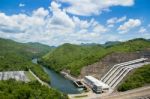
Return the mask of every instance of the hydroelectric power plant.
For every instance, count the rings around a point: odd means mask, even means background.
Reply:
[[[125,62],[118,64],[114,65],[103,77],[99,80],[91,76],[85,76],[84,82],[92,88],[93,91],[94,89],[94,92],[99,93],[106,92],[110,91],[111,88],[112,92],[115,88],[123,79],[130,71],[136,68],[142,67],[144,65],[150,64],[150,62],[146,61],[149,59],[147,58],[141,58],[139,59],[134,60],[126,62]]]

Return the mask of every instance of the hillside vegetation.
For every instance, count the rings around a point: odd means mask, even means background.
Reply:
[[[118,87],[118,91],[125,91],[136,88],[141,87],[145,85],[150,84],[150,65],[146,65],[140,68],[136,69],[136,71],[131,75]]]
[[[68,99],[67,95],[65,95],[55,90],[49,88],[45,86],[43,86],[37,82],[31,82],[27,83],[11,80],[7,80],[9,81],[0,81],[0,99]]]
[[[50,81],[49,77],[48,76],[44,71],[41,66],[32,63],[31,60],[31,59],[35,57],[39,57],[46,53],[50,50],[53,49],[48,46],[42,44],[36,43],[19,43],[11,40],[5,39],[0,39],[0,71],[14,71],[23,70],[28,71],[26,70],[30,69],[42,80],[49,83]],[[65,95],[51,88],[45,87],[47,86],[43,86],[38,82],[33,81],[26,83],[23,82],[12,80],[13,79],[6,81],[0,81],[0,99],[68,99],[67,95]]]
[[[100,45],[81,45],[65,44],[60,46],[54,50],[45,55],[42,59],[42,63],[58,72],[65,69],[70,70],[70,73],[75,76],[77,76],[79,75],[82,68],[87,65],[92,64],[98,61],[107,55],[116,52],[131,52],[140,51],[145,49],[150,48],[150,43],[148,40],[142,39],[136,39],[132,40],[128,40],[130,41],[114,44],[110,46],[104,47]]]
[[[43,47],[42,49],[38,48],[36,44],[35,48],[33,43],[32,45],[25,43],[19,43],[11,40],[5,39],[0,38],[0,71],[9,71],[24,70],[28,70],[30,68],[35,74],[39,76],[39,78],[40,78],[45,81],[48,82],[50,81],[48,76],[43,70],[41,67],[32,63],[31,60],[33,57],[43,55],[45,53],[45,49],[50,50],[50,48],[49,47],[45,45],[40,45],[39,43],[39,46]]]
[[[49,46],[38,43],[19,43],[12,40],[0,38],[0,52],[1,54],[10,53],[20,54],[25,57],[27,58],[40,57],[50,51],[52,48]]]
[[[31,56],[33,57],[41,57],[45,54],[47,54],[47,53],[55,48],[54,46],[50,46],[39,43],[33,43],[31,42],[24,44],[29,47],[31,50],[28,51],[31,51],[34,55]]]
[[[101,58],[105,56],[107,54],[105,50],[102,46],[98,45],[88,46],[89,45],[85,46],[84,46],[69,44],[65,44],[61,46],[60,46],[53,51],[49,53],[45,56],[44,55],[43,59],[46,65],[48,65],[48,66],[56,71],[60,71],[64,69],[69,69],[73,75],[77,75],[79,74],[82,67],[86,65],[90,64],[97,61]]]

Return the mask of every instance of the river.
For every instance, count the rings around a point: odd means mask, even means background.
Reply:
[[[81,89],[77,88],[73,83],[73,82],[67,79],[60,74],[55,72],[55,71],[52,70],[48,68],[41,65],[44,70],[48,75],[50,77],[51,83],[50,85],[51,87],[60,91],[67,94],[76,94],[81,93]],[[37,59],[33,59],[32,62],[36,64],[37,64]]]

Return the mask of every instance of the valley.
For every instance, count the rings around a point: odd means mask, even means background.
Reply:
[[[129,61],[140,58],[145,57],[149,58],[150,52],[150,43],[148,40],[139,38],[141,39],[128,40],[130,41],[110,44],[106,46],[103,46],[99,44],[80,45],[66,44],[56,47],[51,47],[44,45],[29,43],[20,43],[13,41],[5,39],[0,39],[1,48],[0,57],[0,68],[1,72],[6,72],[8,73],[12,71],[24,71],[27,77],[29,78],[28,83],[22,82],[22,80],[18,81],[14,81],[17,77],[11,77],[7,79],[9,80],[4,81],[0,81],[1,84],[6,83],[21,83],[18,85],[22,86],[27,86],[27,92],[29,92],[29,96],[28,96],[26,92],[22,94],[24,94],[26,99],[27,97],[34,97],[29,90],[35,90],[33,86],[29,83],[38,83],[39,88],[40,91],[47,90],[45,93],[49,93],[49,91],[53,90],[51,93],[41,97],[51,97],[52,94],[58,94],[57,98],[60,97],[65,99],[69,97],[75,97],[79,94],[93,93],[92,90],[89,90],[90,88],[86,92],[75,86],[72,81],[64,77],[61,72],[67,73],[71,76],[75,78],[84,82],[84,77],[88,75],[95,77],[99,80],[116,64]],[[141,82],[136,84],[138,85],[133,87],[131,80],[136,78],[125,77],[123,81],[114,89],[120,91],[125,91],[136,88],[145,86],[145,85],[149,84],[149,73],[148,74],[149,69],[149,65],[145,65],[145,66],[134,70],[135,72],[128,73],[134,77],[135,74],[139,77],[143,74],[148,80],[144,80],[143,78],[138,78],[137,82]],[[146,73],[144,75],[142,70]],[[19,90],[24,90],[24,87],[21,89]],[[9,94],[12,95],[11,91]],[[29,89],[32,87],[34,89]],[[45,88],[41,90],[40,88]],[[90,95],[96,96],[93,94]],[[16,96],[11,96],[14,97]]]
[[[150,0],[0,0],[0,99],[150,99],[150,16]]]

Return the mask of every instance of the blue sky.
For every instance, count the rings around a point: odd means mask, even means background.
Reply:
[[[150,17],[149,19],[150,13],[150,0],[105,0],[107,1],[101,0],[51,0],[0,0],[0,37],[5,38],[12,39],[16,41],[23,42],[38,42],[50,45],[59,45],[65,43],[72,43],[76,44],[85,43],[104,43],[107,41],[123,41],[135,38],[150,38]]]

